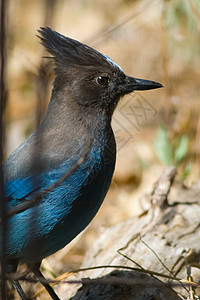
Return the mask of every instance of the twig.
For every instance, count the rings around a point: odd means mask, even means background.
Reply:
[[[165,93],[164,95],[165,97],[163,106],[167,108],[166,116],[167,124],[171,124],[170,123],[171,112],[173,107],[171,100],[171,86],[169,78],[169,69],[168,62],[169,56],[168,51],[167,36],[166,38],[167,33],[166,31],[165,16],[168,3],[166,0],[164,0],[163,3],[161,18],[161,52],[162,64],[163,74],[163,78],[165,89]]]
[[[4,184],[2,167],[3,157],[3,142],[4,134],[3,117],[3,113],[5,89],[4,79],[5,55],[5,1],[1,0],[1,6],[0,41],[0,49],[1,47],[0,60],[1,69],[0,78],[0,166],[0,195],[1,201],[0,205],[1,213],[2,224],[1,231],[1,245],[2,243],[1,250],[1,274],[2,272],[1,279],[1,297],[2,299],[6,299],[6,239],[7,231],[6,208],[6,201],[4,193]]]
[[[173,270],[171,270],[166,266],[158,255],[142,238],[140,238],[141,242],[153,253],[162,265],[169,273],[170,274],[175,277],[175,276],[172,271]],[[180,283],[183,287],[184,288],[185,288],[187,292],[188,292],[188,291],[181,282],[182,281],[179,281]]]
[[[163,263],[161,259],[155,251],[141,238],[140,237],[141,242],[153,253],[165,269],[173,276],[175,276],[171,270]]]
[[[35,90],[37,95],[36,108],[36,128],[39,126],[44,116],[46,110],[47,104],[47,98],[50,85],[51,77],[51,71],[50,62],[49,60],[44,62],[43,59],[40,62],[36,72],[34,73],[30,73],[33,78],[33,80],[35,84]],[[47,26],[52,27],[53,25],[53,19],[55,14],[57,2],[57,0],[45,0],[44,3],[44,25]],[[43,53],[44,55],[44,48],[42,48]]]
[[[153,271],[142,268],[144,269],[141,269],[137,268],[128,266],[114,265],[103,265],[101,266],[90,267],[86,268],[78,269],[70,271],[70,273],[76,273],[84,271],[100,269],[107,268],[122,269],[132,271],[134,271],[151,275],[153,274],[153,275],[169,279],[178,281],[182,279],[174,276],[173,277],[168,275]],[[27,279],[24,275],[24,273],[20,274],[17,273],[11,276],[11,278],[15,280],[24,280],[28,281],[28,277]],[[52,283],[58,283],[62,281],[58,280],[47,280],[47,282]],[[6,275],[9,276],[6,278],[10,279],[10,275]]]
[[[122,253],[118,250],[117,252],[124,257],[138,266],[142,269],[145,270],[144,268],[135,261],[124,254]],[[163,283],[161,280],[152,274],[150,274],[152,278],[154,278],[155,280],[159,280],[158,281]],[[162,264],[162,262],[155,252],[152,250],[156,255],[161,262]],[[172,290],[174,292],[175,292],[169,285],[168,288]],[[171,274],[174,278],[176,276],[171,272]],[[144,243],[147,247],[151,249],[145,242]],[[139,239],[143,242],[141,238]]]
[[[193,279],[191,273],[191,265],[189,264],[188,263],[187,259],[185,255],[182,255],[183,258],[185,262],[187,273],[187,282],[189,283],[193,283]],[[195,296],[195,292],[193,288],[192,284],[189,284],[189,292],[188,290],[189,294],[190,300],[194,300],[196,295]]]
[[[105,38],[110,36],[121,27],[131,20],[135,18],[144,12],[145,8],[146,10],[152,2],[152,1],[147,2],[149,3],[145,3],[145,5],[137,11],[134,10],[126,16],[118,21],[112,25],[105,27],[97,32],[84,42],[87,44],[96,45],[103,41]]]
[[[25,281],[35,283],[41,282],[48,283],[59,284],[57,283],[76,284],[95,283],[116,284],[116,281],[109,280],[107,281],[108,278],[87,279],[77,280],[62,280],[38,278],[17,276],[12,274],[7,276],[7,279],[11,279]],[[196,287],[200,288],[200,285],[194,282],[183,280],[179,278],[173,277],[171,277],[167,275],[148,270],[143,270],[126,266],[112,265],[109,266],[107,265],[103,266],[98,266],[89,268],[85,268],[71,271],[71,273],[77,273],[77,272],[90,270],[104,268],[111,268],[124,269],[149,274],[155,274],[155,275],[180,281],[186,286],[190,285]],[[120,284],[124,284],[133,285],[140,283],[143,285],[147,283],[145,282],[147,281],[141,280],[141,282],[137,280],[136,281],[131,279],[130,281],[124,278],[118,278],[118,280],[117,280]],[[178,283],[170,283],[171,286],[180,286],[180,282]],[[158,284],[160,287],[161,283],[159,281]],[[165,284],[164,281],[162,284]],[[155,286],[157,285],[155,282]],[[112,279],[114,279],[113,276]],[[152,281],[151,284],[152,286]]]

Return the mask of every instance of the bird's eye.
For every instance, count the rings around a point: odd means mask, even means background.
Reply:
[[[99,76],[96,78],[96,82],[101,85],[107,85],[109,81],[109,78],[106,76]]]

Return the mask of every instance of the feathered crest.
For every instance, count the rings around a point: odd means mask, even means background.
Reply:
[[[41,36],[37,36],[41,39],[41,44],[45,47],[48,52],[53,55],[53,57],[57,63],[61,63],[68,62],[69,64],[89,66],[94,65],[102,65],[106,64],[107,66],[111,64],[110,63],[105,55],[90,47],[73,39],[64,36],[55,31],[48,27],[38,30]]]

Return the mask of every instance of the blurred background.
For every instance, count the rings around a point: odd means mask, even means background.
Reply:
[[[116,170],[110,190],[99,212],[88,228],[69,245],[62,250],[44,261],[43,266],[49,274],[59,275],[71,269],[80,267],[85,253],[90,247],[95,239],[105,228],[145,211],[149,205],[145,200],[144,195],[152,190],[153,183],[157,180],[166,165],[176,165],[178,169],[177,180],[181,181],[190,186],[199,179],[200,171],[200,6],[199,0],[92,0],[9,0],[7,5],[6,42],[6,97],[4,114],[6,127],[6,157],[39,125],[44,115],[50,96],[53,79],[53,66],[43,56],[47,55],[36,36],[39,28],[47,25],[61,33],[85,43],[104,53],[110,57],[129,75],[141,78],[158,81],[164,85],[164,89],[135,93],[122,99],[113,118],[113,126],[117,142],[118,149]]]

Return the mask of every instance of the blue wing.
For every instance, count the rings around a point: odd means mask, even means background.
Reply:
[[[47,194],[44,195],[35,206],[11,217],[8,222],[8,229],[7,250],[9,258],[19,258],[25,260],[39,260],[57,251],[69,242],[81,231],[87,226],[98,210],[102,202],[109,187],[112,176],[114,165],[108,167],[106,164],[102,164],[100,155],[97,155],[91,152],[86,162],[81,165],[79,169],[75,172],[60,185]],[[41,174],[33,175],[26,178],[19,178],[5,183],[5,193],[8,200],[7,204],[8,209],[24,201],[28,201],[56,182],[65,174],[73,163],[66,161],[58,167]],[[31,252],[33,245],[37,246],[36,258]]]

